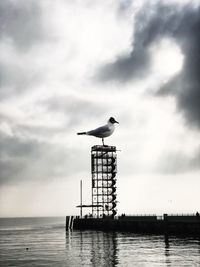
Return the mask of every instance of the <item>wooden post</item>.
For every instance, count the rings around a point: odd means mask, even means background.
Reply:
[[[80,210],[80,216],[82,219],[82,179],[80,182],[80,207],[81,205]]]

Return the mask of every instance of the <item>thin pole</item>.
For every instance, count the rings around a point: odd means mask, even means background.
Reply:
[[[82,219],[82,180],[80,180],[80,207],[81,205],[80,210],[80,216]]]

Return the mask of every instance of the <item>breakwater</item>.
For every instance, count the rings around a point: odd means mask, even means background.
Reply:
[[[83,230],[86,229],[90,229],[108,231],[127,231],[136,233],[163,234],[186,234],[200,236],[200,215],[169,215],[165,214],[162,216],[126,216],[122,215],[115,218],[108,217],[102,218],[95,218],[87,217],[81,218],[78,216],[75,217],[71,216],[66,216],[66,229],[70,228]]]

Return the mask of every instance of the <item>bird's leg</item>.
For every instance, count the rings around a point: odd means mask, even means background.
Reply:
[[[102,143],[104,147],[104,138],[102,138]]]

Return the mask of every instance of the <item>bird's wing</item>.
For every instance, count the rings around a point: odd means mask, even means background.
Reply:
[[[109,127],[106,125],[104,126],[102,126],[93,130],[87,132],[87,135],[90,135],[102,138],[105,133],[109,131]]]

